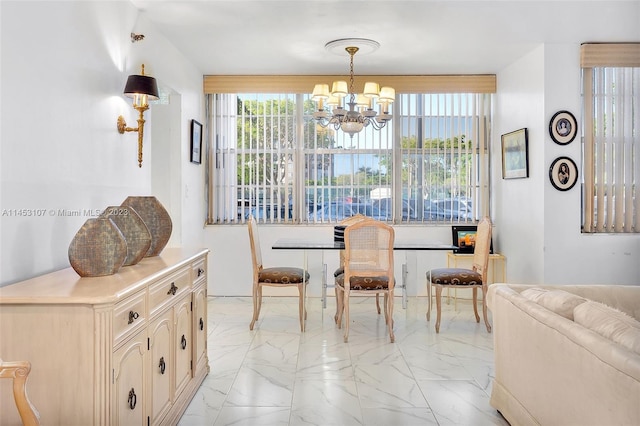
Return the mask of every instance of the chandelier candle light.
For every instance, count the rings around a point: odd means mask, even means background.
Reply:
[[[373,40],[365,39],[342,39],[329,42],[325,45],[326,49],[332,51],[343,46],[350,57],[350,79],[348,87],[346,81],[334,81],[330,93],[328,84],[315,84],[312,95],[312,100],[317,102],[317,111],[314,112],[313,117],[322,127],[333,126],[336,130],[341,129],[352,137],[366,127],[370,125],[377,130],[382,129],[391,119],[390,106],[395,99],[395,90],[390,87],[379,87],[378,83],[372,82],[365,82],[363,93],[355,94],[354,89],[354,68],[353,63],[354,55],[363,47],[373,51],[379,47],[379,43]],[[348,110],[343,107],[342,99],[348,97]],[[379,107],[379,113],[374,110],[374,98]],[[333,107],[330,114],[324,106]]]

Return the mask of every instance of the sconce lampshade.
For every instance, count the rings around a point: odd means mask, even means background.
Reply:
[[[157,83],[155,78],[143,75],[130,75],[127,80],[124,91],[124,95],[131,98],[135,98],[138,95],[147,95],[150,100],[157,100],[159,97],[159,93]]]

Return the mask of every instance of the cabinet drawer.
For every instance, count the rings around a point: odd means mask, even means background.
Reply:
[[[150,314],[154,316],[154,313],[174,300],[180,295],[191,289],[191,284],[189,272],[189,269],[185,268],[170,276],[150,286],[149,292]]]
[[[137,329],[146,323],[146,301],[144,292],[141,292],[120,302],[114,307],[113,322],[114,345],[116,345]]]
[[[200,260],[193,263],[192,270],[193,275],[192,275],[194,283],[199,281],[202,280],[206,280],[207,271],[206,270],[206,258],[201,260]]]

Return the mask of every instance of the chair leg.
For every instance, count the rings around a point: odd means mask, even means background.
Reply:
[[[336,322],[337,325],[339,316],[340,310],[340,306],[339,302],[340,294],[339,296],[340,291],[337,285],[334,285],[334,289],[336,298],[336,312],[334,318],[335,324]]]
[[[393,330],[393,306],[394,302],[393,291],[392,289],[389,293],[385,293],[385,311],[387,314],[387,324],[389,332],[390,340],[391,344],[395,342],[395,338]]]
[[[376,296],[376,302],[377,312],[380,316],[381,313],[381,310],[379,298],[379,293],[377,293]]]
[[[350,315],[349,308],[349,293],[348,289],[345,288],[343,292],[343,308],[345,317],[344,338],[344,342],[346,343],[348,342],[349,330]]]
[[[428,273],[427,282],[427,292],[428,300],[426,317],[427,321],[430,321],[432,302],[432,286],[430,273]]]
[[[483,301],[482,299],[483,307],[483,315],[485,324],[488,332],[491,333],[491,326],[488,320],[487,308],[486,299],[487,294],[487,290],[486,286],[483,285],[482,289],[483,291]]]
[[[480,318],[478,313],[477,304],[477,287],[473,287],[473,305],[476,322],[478,323],[480,322]]]
[[[440,285],[436,285],[436,323],[435,325],[436,333],[440,333],[439,332],[441,317],[441,299],[443,287]]]
[[[384,298],[383,302],[384,308],[384,314],[385,322],[386,324],[389,318],[388,303],[388,293],[384,293]],[[376,293],[376,298],[378,298],[379,294],[380,293]]]
[[[255,324],[258,319],[261,307],[261,301],[262,297],[261,288],[258,283],[254,283],[253,292],[253,316],[252,320],[250,324],[250,330],[253,330]]]
[[[301,332],[305,331],[306,310],[305,305],[305,284],[304,282],[298,285],[299,297],[299,318],[300,322]]]
[[[337,312],[336,315],[335,320],[338,327],[340,330],[342,327],[342,318],[344,310],[344,291],[340,288],[337,286],[335,287],[336,293]]]

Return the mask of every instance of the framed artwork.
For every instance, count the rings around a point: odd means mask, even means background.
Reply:
[[[528,135],[527,128],[523,128],[503,135],[501,136],[502,150],[502,165],[503,179],[526,178],[529,176],[528,158]]]
[[[477,226],[473,225],[452,225],[452,245],[459,247],[453,250],[454,253],[473,253],[475,248],[475,237],[477,233]],[[492,241],[490,247],[490,253],[493,253]]]
[[[576,184],[578,177],[578,170],[574,161],[567,157],[557,157],[552,163],[549,169],[549,177],[552,184],[557,190],[566,191],[572,188]]]
[[[202,157],[202,124],[197,121],[192,119],[191,122],[191,150],[190,161],[194,163],[200,164]]]
[[[569,144],[571,142],[575,139],[577,132],[577,122],[574,116],[568,111],[560,111],[553,115],[550,121],[549,128],[550,135],[553,141],[558,144],[563,145]]]

